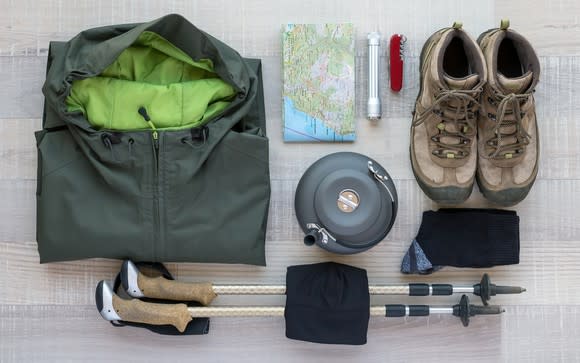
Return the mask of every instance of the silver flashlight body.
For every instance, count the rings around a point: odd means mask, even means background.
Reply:
[[[368,90],[367,113],[367,118],[370,120],[377,120],[381,118],[381,103],[379,89],[379,73],[380,51],[380,43],[381,37],[379,32],[372,32],[367,35],[368,43]]]

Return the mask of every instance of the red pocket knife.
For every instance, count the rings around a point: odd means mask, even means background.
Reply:
[[[390,86],[392,90],[397,92],[402,89],[403,77],[403,69],[404,61],[403,63],[404,44],[406,40],[405,36],[401,34],[394,34],[390,39]]]

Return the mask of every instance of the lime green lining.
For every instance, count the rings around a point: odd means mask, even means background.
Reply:
[[[214,73],[213,62],[209,59],[194,60],[158,34],[147,31],[142,33],[134,44],[122,52],[117,59],[98,76],[81,80],[74,81],[71,92],[66,101],[69,112],[80,111],[85,115],[94,128],[124,131],[150,129],[181,129],[201,126],[227,107],[235,94],[234,88],[222,80]],[[139,107],[145,107],[153,125],[149,125],[138,112]]]

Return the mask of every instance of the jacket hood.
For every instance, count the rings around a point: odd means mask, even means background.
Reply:
[[[99,121],[96,128],[87,121],[86,114],[71,106],[69,97],[73,88],[73,83],[100,75],[111,67],[127,49],[147,38],[156,37],[163,40],[176,51],[193,61],[193,66],[213,74],[213,81],[221,80],[227,86],[215,92],[225,98],[229,97],[234,100],[230,106],[233,111],[239,108],[240,101],[253,97],[252,82],[254,77],[237,52],[217,39],[197,28],[180,15],[168,15],[148,23],[120,25],[90,29],[82,32],[67,43],[55,45],[65,48],[63,52],[59,52],[57,57],[48,60],[51,64],[43,90],[48,107],[58,114],[66,123],[77,126],[91,133],[105,127]],[[62,125],[45,125],[46,129]],[[138,110],[132,110],[136,116]],[[231,124],[222,126],[230,128]],[[111,85],[101,85],[105,88]],[[182,97],[184,92],[180,90]]]

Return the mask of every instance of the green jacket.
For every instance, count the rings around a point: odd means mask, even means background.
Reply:
[[[148,23],[110,26],[86,30],[68,42],[51,42],[46,81],[43,88],[45,107],[42,130],[36,132],[38,151],[37,214],[37,239],[41,262],[72,260],[97,257],[170,262],[211,262],[265,265],[264,245],[270,194],[268,140],[265,135],[265,116],[260,61],[242,58],[235,50],[195,27],[180,15],[169,15]]]

